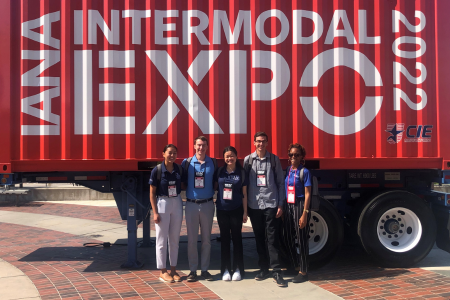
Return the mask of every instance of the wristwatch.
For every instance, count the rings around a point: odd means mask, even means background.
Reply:
[[[309,213],[309,210],[306,210],[305,208],[304,212]]]

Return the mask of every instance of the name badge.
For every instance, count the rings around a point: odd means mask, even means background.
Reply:
[[[169,181],[168,192],[168,196],[171,197],[176,197],[177,195],[176,181]]]
[[[262,170],[261,171],[257,171],[257,178],[256,176],[257,182],[256,181],[257,187],[266,187],[266,172]]]
[[[204,188],[205,177],[205,173],[203,172],[195,172],[195,188]]]
[[[230,183],[226,183],[224,184],[223,193],[223,199],[226,200],[232,200],[233,185]]]
[[[287,198],[287,202],[293,204],[295,203],[295,187],[293,186],[288,186],[287,196],[288,196]]]

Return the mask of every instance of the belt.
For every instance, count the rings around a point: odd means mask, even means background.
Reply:
[[[188,199],[187,197],[186,201],[188,202],[197,203],[195,204],[200,204],[208,202],[213,200],[213,197],[206,199]]]

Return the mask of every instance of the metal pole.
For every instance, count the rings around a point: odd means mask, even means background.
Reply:
[[[123,268],[134,269],[142,268],[142,266],[145,265],[137,260],[137,230],[136,207],[135,197],[131,194],[132,192],[136,192],[136,179],[131,177],[127,179],[122,188],[125,192],[127,189],[130,193],[127,193],[127,219],[128,241],[128,261],[120,266]]]

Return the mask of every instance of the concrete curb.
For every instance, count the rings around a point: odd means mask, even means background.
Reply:
[[[0,200],[12,201],[16,201],[17,196],[19,202],[39,201],[49,201],[66,200],[70,201],[77,200],[114,200],[113,193],[103,193],[92,190],[88,188],[82,187],[63,188],[59,187],[51,188],[44,188],[41,187],[37,188],[25,188],[29,190],[27,195],[1,195]]]
[[[29,278],[20,270],[14,266],[5,261],[0,258],[0,299],[5,300],[14,300],[18,299],[25,300],[37,299],[41,299],[38,291],[35,286]]]

